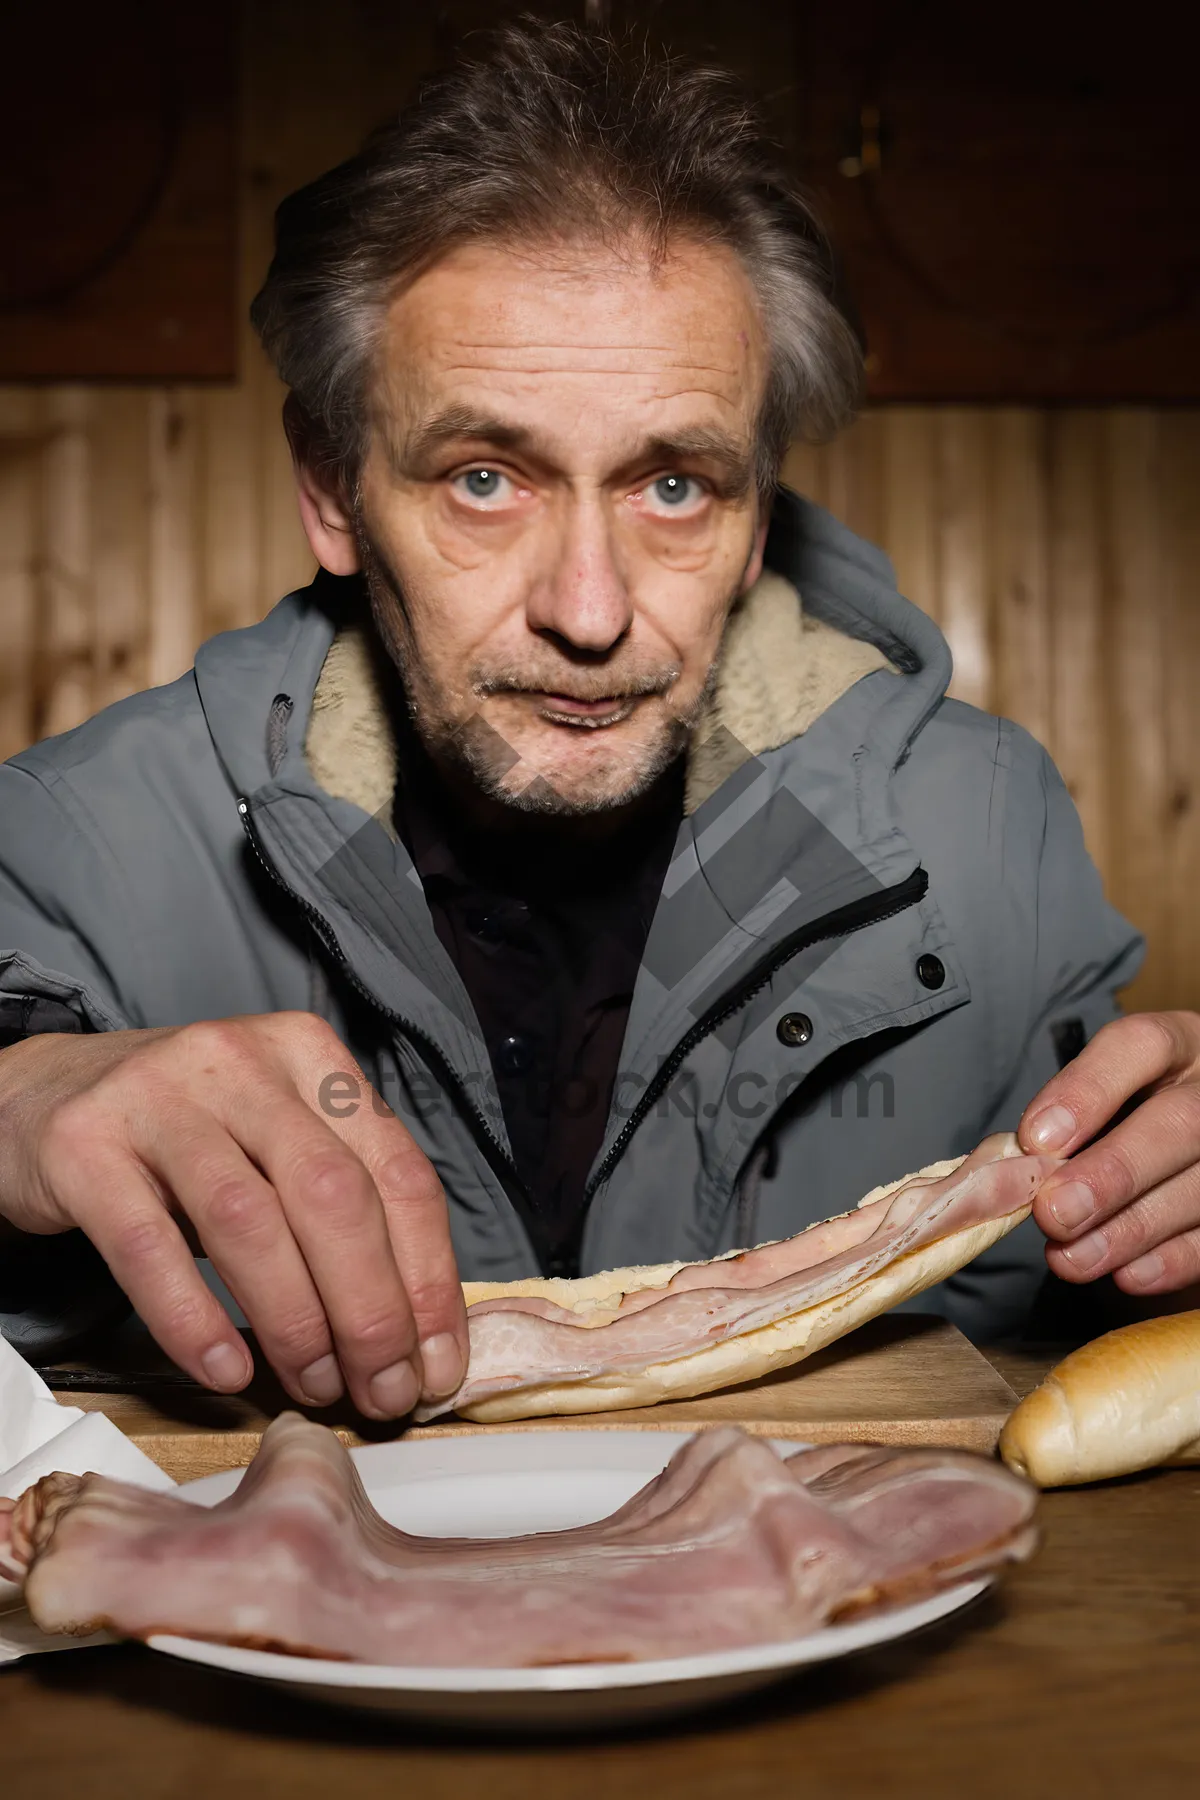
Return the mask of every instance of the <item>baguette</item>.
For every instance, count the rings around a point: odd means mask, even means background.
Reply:
[[[604,1323],[613,1316],[625,1294],[666,1286],[686,1264],[683,1260],[651,1265],[636,1265],[602,1271],[584,1278],[528,1277],[507,1282],[469,1281],[461,1283],[467,1308],[487,1299],[508,1296],[540,1296],[579,1316],[579,1323],[590,1326]],[[885,1198],[914,1179],[937,1180],[953,1172],[967,1158],[960,1156],[925,1166],[915,1175],[907,1175],[874,1188],[856,1204],[855,1211]],[[718,1262],[743,1256],[744,1250],[735,1248],[712,1260]]]
[[[461,1417],[477,1423],[498,1423],[519,1419],[628,1409],[697,1396],[756,1380],[801,1361],[870,1320],[949,1276],[979,1255],[1029,1215],[1026,1209],[967,1228],[905,1254],[848,1290],[770,1324],[666,1361],[623,1373],[555,1381],[500,1394],[455,1408]]]
[[[1144,1470],[1167,1462],[1200,1463],[1200,1310],[1152,1319],[1114,1330],[1067,1356],[1013,1412],[1000,1435],[999,1451],[1009,1467],[1043,1487],[1073,1485]]]
[[[858,1282],[777,1321],[663,1361],[628,1370],[574,1379],[565,1377],[501,1392],[453,1408],[462,1418],[488,1424],[527,1418],[620,1410],[691,1397],[756,1380],[801,1361],[871,1319],[949,1276],[986,1250],[1030,1214],[1030,1200],[1011,1212],[961,1228],[901,1255]],[[541,1297],[575,1314],[577,1324],[595,1328],[613,1320],[624,1294],[665,1286],[685,1263],[676,1262],[611,1270],[576,1280],[534,1277],[508,1282],[464,1282],[467,1310],[485,1300],[507,1296]],[[858,1203],[859,1208],[879,1202],[916,1178],[932,1182],[950,1174],[968,1159],[957,1156],[875,1188]],[[1019,1155],[1014,1140],[1007,1154]]]

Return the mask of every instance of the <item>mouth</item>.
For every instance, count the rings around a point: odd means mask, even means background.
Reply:
[[[634,710],[639,696],[620,695],[603,697],[598,699],[583,699],[564,693],[533,692],[530,697],[542,718],[551,722],[575,726],[598,728],[614,725],[628,718]]]

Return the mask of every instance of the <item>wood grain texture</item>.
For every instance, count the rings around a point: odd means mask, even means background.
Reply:
[[[1063,769],[1111,896],[1151,938],[1146,968],[1128,992],[1127,1004],[1200,1006],[1200,944],[1194,900],[1200,881],[1200,711],[1194,702],[1200,663],[1200,410],[896,407],[876,409],[829,447],[798,446],[787,460],[787,479],[892,554],[902,590],[946,628],[956,660],[953,694],[1018,720],[1046,745]],[[285,194],[352,150],[367,129],[407,93],[432,56],[437,14],[464,31],[494,10],[458,0],[449,9],[354,7],[333,28],[319,0],[249,0],[243,11],[238,381],[222,387],[0,388],[0,754],[7,755],[147,682],[174,677],[206,636],[257,620],[283,593],[309,580],[314,564],[300,530],[279,413],[283,394],[244,316],[270,259],[273,208]]]
[[[1043,1496],[1039,1511],[1044,1543],[1032,1562],[1008,1574],[998,1592],[971,1612],[907,1641],[810,1672],[751,1702],[715,1709],[656,1732],[571,1739],[465,1738],[359,1718],[129,1647],[32,1659],[7,1671],[0,1683],[0,1755],[6,1800],[54,1800],[69,1793],[104,1800],[324,1800],[343,1793],[374,1800],[412,1793],[438,1800],[525,1800],[533,1792],[611,1800],[648,1792],[663,1800],[766,1800],[794,1794],[825,1800],[1079,1800],[1175,1800],[1194,1791],[1200,1741],[1195,1695],[1200,1684],[1200,1568],[1194,1550],[1200,1472],[1180,1470]],[[1033,1385],[1058,1351],[1007,1357],[1002,1366],[1015,1385]]]
[[[607,1413],[489,1425],[451,1419],[409,1429],[413,1437],[463,1436],[527,1430],[616,1429],[701,1429],[733,1423],[756,1435],[806,1442],[941,1443],[990,1453],[1017,1398],[1010,1387],[953,1326],[937,1319],[898,1315],[877,1319],[793,1369],[763,1380],[695,1399]],[[177,1481],[249,1463],[271,1418],[291,1401],[259,1393],[254,1400],[198,1393],[161,1399],[73,1392],[59,1396],[65,1403],[104,1413]],[[335,1425],[345,1443],[363,1443],[351,1424]]]
[[[35,697],[37,594],[36,557],[40,447],[40,425],[37,398],[29,388],[0,388],[0,757],[6,758],[24,747],[36,734]]]

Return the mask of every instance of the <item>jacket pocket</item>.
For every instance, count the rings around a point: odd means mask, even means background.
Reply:
[[[37,995],[0,994],[0,1049],[32,1036],[47,1033],[80,1033],[92,1029],[77,1011],[64,1001]]]
[[[19,952],[0,953],[0,1047],[33,1035],[50,1032],[80,1033],[128,1028],[129,1022],[118,1013],[110,1000],[77,976],[50,971]]]

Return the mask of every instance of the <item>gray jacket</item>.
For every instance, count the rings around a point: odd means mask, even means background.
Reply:
[[[887,559],[809,503],[783,493],[771,528],[768,577],[734,617],[711,714],[691,758],[688,805],[637,980],[605,1142],[592,1171],[578,1271],[715,1253],[787,1234],[854,1204],[871,1186],[973,1146],[985,1132],[1014,1125],[1031,1094],[1115,1011],[1114,992],[1137,971],[1141,940],[1106,903],[1071,801],[1048,756],[1021,728],[946,698],[950,653],[937,626],[898,594]],[[388,826],[395,751],[358,583],[320,576],[252,627],[213,638],[178,682],[133,697],[0,767],[0,1033],[145,1027],[284,1008],[322,1011],[435,1163],[449,1199],[455,1249],[465,1278],[511,1278],[539,1271],[538,1231],[514,1167],[486,1050],[467,993],[435,934],[411,860]],[[73,1253],[28,1241],[4,1252],[0,1325],[28,1349],[60,1342],[103,1302],[103,1274]],[[1031,1222],[919,1302],[981,1337],[1017,1326],[1043,1276],[1042,1242]]]

